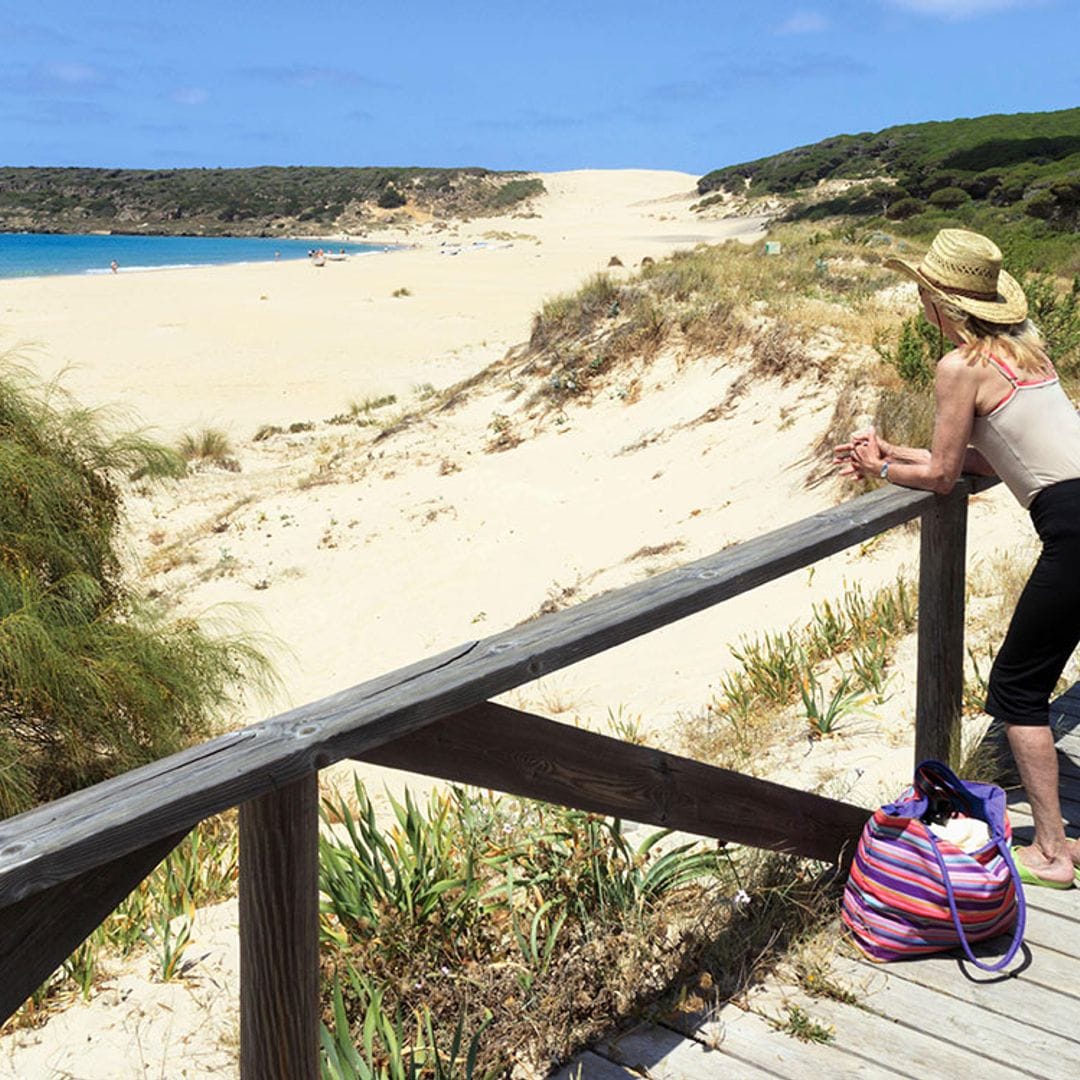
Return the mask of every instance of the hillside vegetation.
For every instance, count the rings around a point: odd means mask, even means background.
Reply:
[[[918,234],[950,224],[972,226],[996,234],[1009,230],[1024,236],[1026,262],[1036,245],[1058,262],[1068,255],[1063,241],[1075,246],[1073,234],[1080,225],[1080,112],[1080,108],[1054,112],[999,115],[891,127],[875,133],[841,135],[766,158],[715,170],[702,177],[697,187],[707,203],[721,193],[802,195],[788,214],[793,219],[853,215],[863,218],[878,217],[899,223],[904,233]],[[823,181],[865,181],[847,185],[840,194],[823,199],[807,197],[810,189]]]
[[[80,232],[105,230],[132,233],[220,235],[280,235],[290,232],[358,230],[399,212],[419,211],[422,215],[466,217],[506,211],[543,191],[543,181],[516,173],[497,173],[482,169],[264,167],[237,169],[134,170],[79,168],[0,168],[0,231]]]

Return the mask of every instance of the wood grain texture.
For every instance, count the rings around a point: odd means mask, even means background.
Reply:
[[[244,1080],[319,1080],[318,838],[318,775],[312,774],[240,806],[240,884],[239,907],[241,984],[241,1075]]]
[[[602,1046],[601,1052],[619,1062],[643,1071],[639,1074],[658,1080],[719,1080],[763,1076],[801,1080],[818,1077],[840,1080],[894,1080],[896,1073],[870,1067],[865,1060],[838,1053],[830,1047],[812,1042],[802,1042],[779,1030],[758,1013],[727,1004],[720,1011],[719,1017],[699,1029],[685,1029],[687,1033],[660,1025],[644,1024]]]
[[[658,826],[836,863],[853,847],[869,813],[860,807],[573,727],[493,703],[484,703],[436,722],[419,731],[358,755],[362,760]]]
[[[967,506],[966,494],[955,490],[947,496],[935,496],[932,504],[924,509],[921,520],[915,755],[916,763],[931,757],[955,766],[958,762],[964,672],[964,624]]]
[[[156,838],[186,830],[204,818],[278,788],[341,759],[360,754],[557,669],[589,657],[772,580],[921,514],[936,496],[893,488],[876,491],[712,556],[477,642],[469,643],[132,772],[0,824],[0,907],[139,849]],[[989,486],[988,482],[965,477],[957,487],[959,495]]]
[[[558,1070],[549,1075],[548,1080],[640,1080],[640,1074],[626,1069],[591,1051],[585,1051]]]
[[[12,1015],[82,942],[157,865],[183,837],[183,833],[158,840],[102,867],[94,869],[7,907],[0,921],[0,1022]]]

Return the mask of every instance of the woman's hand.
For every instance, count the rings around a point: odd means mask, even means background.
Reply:
[[[833,464],[840,466],[839,475],[857,480],[878,476],[887,458],[886,449],[878,438],[874,428],[870,427],[853,433],[849,442],[838,445],[834,450]]]

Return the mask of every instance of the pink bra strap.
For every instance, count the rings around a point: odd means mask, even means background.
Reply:
[[[1019,383],[1019,379],[1005,363],[1001,361],[993,355],[989,355],[987,360],[1011,383],[1013,387],[1017,387]]]

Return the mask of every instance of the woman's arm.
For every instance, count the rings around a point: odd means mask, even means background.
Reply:
[[[982,456],[968,447],[975,411],[977,372],[954,353],[938,363],[935,385],[936,412],[932,447],[929,451],[883,444],[872,432],[866,440],[853,439],[852,443],[838,449],[837,457],[842,460],[841,448],[849,453],[842,474],[862,478],[880,475],[884,466],[888,462],[887,478],[895,484],[945,494],[951,490],[962,470],[970,464],[975,472],[990,468]]]
[[[849,443],[842,444],[835,448],[834,464],[844,464],[849,457],[854,443],[867,443],[872,433],[876,438],[881,457],[890,463],[890,470],[895,462],[918,464],[929,463],[931,456],[931,450],[923,448],[903,447],[888,443],[871,428],[853,434]],[[997,476],[994,468],[978,450],[969,446],[966,450],[961,473],[985,476]]]

